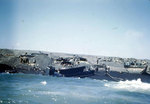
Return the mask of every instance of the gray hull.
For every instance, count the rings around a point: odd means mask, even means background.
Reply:
[[[133,73],[129,73],[125,72],[121,73],[120,72],[112,71],[107,74],[106,75],[105,71],[98,71],[100,72],[96,72],[95,75],[91,76],[89,76],[90,78],[95,79],[104,80],[115,81],[119,81],[132,80],[136,80],[140,78],[142,82],[145,82],[150,83],[150,75],[146,74],[141,74]]]

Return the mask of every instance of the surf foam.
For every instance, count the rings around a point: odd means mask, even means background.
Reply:
[[[146,83],[142,82],[140,78],[136,80],[133,80],[129,81],[129,80],[117,82],[109,82],[104,84],[104,86],[113,88],[123,90],[133,91],[137,92],[141,91],[139,92],[143,91],[146,92],[146,91],[150,92],[150,84],[148,83]]]
[[[46,85],[48,83],[45,81],[39,82],[43,85]]]

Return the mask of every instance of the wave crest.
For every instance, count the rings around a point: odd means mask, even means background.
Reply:
[[[115,82],[105,83],[104,86],[109,87],[116,89],[125,90],[138,92],[141,91],[139,92],[144,91],[145,92],[146,91],[150,91],[150,84],[148,83],[146,83],[142,82],[140,78],[136,80],[130,80],[132,81],[127,80],[125,81]]]

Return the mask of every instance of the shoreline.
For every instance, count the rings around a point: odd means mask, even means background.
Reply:
[[[100,56],[102,57],[95,56],[71,54],[58,53],[54,53],[37,51],[16,50],[6,49],[0,49],[0,73],[4,72],[15,73],[36,74],[49,75],[51,68],[49,67],[54,67],[55,71],[53,72],[59,72],[68,68],[64,74],[69,73],[69,76],[74,77],[88,77],[94,79],[104,80],[117,81],[132,80],[136,79],[141,78],[141,81],[150,83],[150,74],[146,72],[146,73],[141,74],[141,73],[145,68],[145,66],[150,66],[150,60],[146,61],[147,60],[142,60],[130,58],[110,57]],[[131,66],[133,67],[125,67],[124,63],[129,61],[135,61],[141,65],[143,64],[143,66],[138,67],[134,65]],[[106,70],[108,66],[110,68],[108,73],[106,73]],[[81,72],[79,68],[82,67],[83,66],[85,67]],[[61,73],[57,73],[57,75],[59,74],[63,74]],[[77,68],[73,70],[72,70],[73,68]],[[74,71],[77,70],[78,68],[78,71]],[[71,68],[72,71],[70,71]]]

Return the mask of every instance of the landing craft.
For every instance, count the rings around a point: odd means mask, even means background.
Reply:
[[[85,57],[69,55],[69,57],[63,57],[62,55],[60,59],[55,53],[55,56],[51,54],[51,55],[39,52],[21,51],[10,50],[6,50],[2,49],[1,51],[0,49],[0,73],[6,72],[13,73],[19,73],[34,74],[53,75],[60,75],[66,77],[88,77],[94,79],[109,80],[113,81],[130,80],[141,78],[141,81],[150,83],[150,71],[149,64],[145,63],[147,64],[138,63],[138,60],[132,59],[126,59],[131,63],[125,64],[127,63],[123,64],[125,59],[120,59],[122,60],[117,59],[118,58],[113,59],[114,58],[108,57],[108,60],[106,56],[104,61],[99,58],[97,62],[95,59],[96,66],[95,64],[90,62],[91,61],[91,57],[90,56],[90,60],[85,58]],[[55,68],[55,71],[50,72],[51,70],[46,68],[50,65]],[[106,70],[108,65],[109,63],[110,69],[111,70]],[[12,54],[10,55],[4,56],[6,55],[4,54]],[[138,71],[135,71],[136,68],[138,68]],[[22,56],[22,53],[26,53],[24,54]],[[115,60],[119,60],[120,61],[115,61]],[[58,59],[54,59],[57,57]],[[147,67],[145,66],[148,65]]]
[[[58,70],[60,74],[61,74],[66,77],[86,77],[94,75],[94,70],[90,70],[86,71],[85,69],[87,68],[84,66],[80,66],[71,68],[63,69]]]

